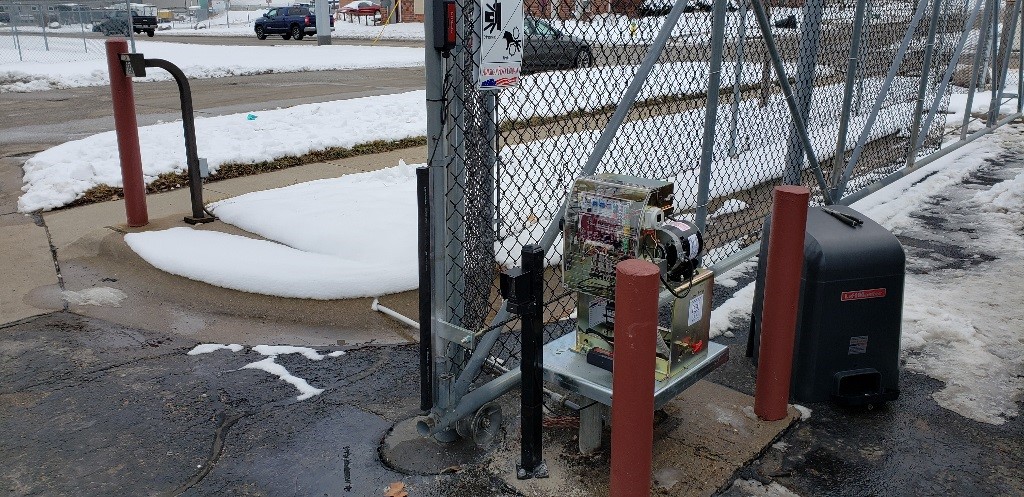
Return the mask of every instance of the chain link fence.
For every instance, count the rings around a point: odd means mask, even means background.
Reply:
[[[18,62],[57,63],[104,58],[105,54],[103,24],[114,10],[111,5],[120,5],[122,12],[126,4],[87,0],[77,3],[50,1],[22,2],[0,1],[0,64]]]
[[[773,187],[787,182],[810,186],[814,204],[839,202],[926,159],[1013,111],[982,116],[994,103],[991,92],[1008,72],[1013,94],[1017,93],[1020,53],[1012,35],[1021,9],[995,0],[869,0],[863,1],[801,0],[764,5],[765,26],[758,22],[757,5],[746,0],[716,3],[692,1],[684,7],[634,101],[621,101],[676,4],[669,0],[528,0],[524,1],[523,76],[518,87],[497,93],[475,89],[478,40],[473,33],[488,2],[457,1],[457,47],[439,64],[441,133],[431,138],[434,226],[435,411],[448,415],[476,408],[460,401],[474,385],[485,389],[480,371],[513,372],[519,359],[518,323],[505,311],[497,290],[497,273],[518,265],[522,246],[539,242],[546,250],[545,322],[549,340],[574,329],[575,298],[561,285],[561,208],[574,179],[585,174],[606,172],[673,181],[676,207],[702,227],[708,247],[703,265],[730,265],[758,242],[763,221],[770,208]],[[506,382],[490,391],[491,398],[508,389]],[[802,116],[803,128],[795,125],[794,110]],[[793,105],[787,103],[786,86],[792,89]],[[428,100],[431,83],[428,56]]]

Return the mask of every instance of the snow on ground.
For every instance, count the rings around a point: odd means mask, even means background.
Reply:
[[[195,119],[197,147],[200,156],[207,158],[211,172],[230,162],[256,162],[333,147],[350,147],[375,140],[396,140],[425,134],[425,92],[415,91],[407,93],[327,102],[254,113],[257,118],[250,120],[247,113]],[[69,203],[97,184],[122,186],[115,131],[110,131],[56,146],[36,155],[24,164],[24,193],[18,201],[21,212],[52,209]],[[139,138],[145,179],[148,184],[160,174],[184,170],[185,156],[183,133],[180,121],[139,127]]]
[[[324,389],[313,387],[304,379],[293,375],[283,366],[275,362],[276,356],[271,356],[262,360],[247,364],[240,369],[257,369],[265,371],[294,386],[299,390],[299,394],[295,399],[301,401],[322,393]]]
[[[415,175],[413,167],[402,165],[394,168],[299,184],[284,188],[255,192],[212,204],[212,211],[223,221],[274,241],[258,240],[216,232],[184,228],[129,234],[124,238],[129,246],[152,265],[167,272],[218,286],[249,292],[297,298],[334,299],[375,296],[412,289],[417,286]],[[179,256],[187,245],[213,247],[202,260],[189,262]]]
[[[149,58],[165,59],[179,66],[188,78],[210,78],[268,73],[403,67],[418,67],[424,64],[423,49],[407,47],[376,47],[341,45],[319,46],[289,44],[261,46],[232,46],[206,45],[136,40],[137,51]],[[101,86],[109,84],[109,76],[105,58],[84,58],[54,64],[52,54],[64,52],[70,53],[82,49],[82,40],[71,38],[50,38],[51,51],[44,51],[42,37],[22,37],[22,53],[25,61],[0,64],[0,92],[23,92],[87,86]],[[145,78],[138,78],[134,81],[172,80],[170,74],[161,69],[149,68]],[[0,60],[18,60],[18,53],[10,53],[14,47],[0,46]]]
[[[226,13],[222,11],[201,22],[193,20],[177,21],[158,24],[156,38],[158,40],[166,36],[184,36],[255,37],[254,29],[255,21],[268,10],[266,2],[259,2],[262,8],[254,10],[232,10]],[[385,25],[366,24],[365,19],[359,17],[358,22],[340,19],[336,19],[331,36],[335,39],[424,40],[424,29],[422,23],[392,23]],[[73,36],[83,33],[92,33],[92,23],[70,23],[44,29],[47,35]],[[43,36],[44,28],[36,26],[18,26],[19,34]],[[279,37],[271,35],[267,40],[267,44],[295,44],[297,41],[286,41]],[[276,2],[273,7],[291,5],[293,2]],[[0,22],[0,30],[6,31],[10,30]],[[145,35],[137,35],[137,39],[144,39]],[[78,38],[78,45],[83,44]]]
[[[304,379],[291,374],[286,368],[276,362],[277,356],[288,354],[299,354],[311,360],[318,361],[328,357],[340,357],[346,353],[342,351],[336,351],[325,354],[321,354],[314,349],[307,347],[280,345],[257,345],[252,347],[252,351],[268,357],[264,359],[247,364],[239,369],[256,369],[264,371],[296,387],[300,393],[295,399],[301,401],[322,393],[324,389],[313,387]],[[193,355],[205,354],[224,349],[234,352],[241,352],[245,348],[238,344],[224,344],[209,343],[197,345],[186,354]]]
[[[121,290],[109,287],[94,287],[76,291],[65,290],[61,292],[62,298],[72,305],[82,305],[105,306],[120,307],[121,303],[127,298],[127,294]]]
[[[738,479],[724,492],[724,495],[748,497],[801,497],[777,482],[772,482],[768,484],[764,484],[756,480]]]
[[[219,350],[229,350],[233,352],[240,352],[244,347],[239,344],[223,344],[209,343],[207,344],[201,344],[197,345],[186,354],[189,355],[197,355],[209,353]]]
[[[319,353],[314,349],[307,347],[280,345],[257,345],[252,348],[253,351],[266,356],[274,356],[288,354],[299,354],[311,360],[319,361],[327,357]]]
[[[210,17],[207,21],[197,22],[188,22],[180,21],[161,25],[161,30],[157,33],[157,37],[170,36],[224,36],[255,37],[254,30],[255,21],[265,13],[267,8],[253,11],[235,11]],[[385,25],[366,24],[365,18],[357,18],[353,21],[336,18],[331,38],[398,40],[424,40],[424,23],[392,23]],[[271,34],[266,42],[287,43],[297,43],[294,41],[286,41]],[[291,3],[277,2],[274,7],[287,5]]]
[[[374,261],[348,259],[298,250],[272,241],[258,240],[217,232],[180,227],[166,230],[126,234],[125,241],[132,249],[153,266],[169,273],[235,290],[293,298],[336,299],[375,296],[410,289],[408,279],[415,286],[416,273],[415,268],[407,274],[391,271],[388,265],[391,261],[378,260]],[[209,247],[203,258],[191,261],[180,256],[196,247]],[[406,247],[415,256],[413,244]],[[356,236],[366,237],[365,231]]]

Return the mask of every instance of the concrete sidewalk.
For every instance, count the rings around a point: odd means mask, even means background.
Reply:
[[[137,229],[127,228],[123,199],[28,216],[15,213],[17,198],[3,199],[4,212],[13,212],[0,217],[0,246],[15,258],[5,260],[3,271],[7,276],[0,283],[0,325],[57,310],[67,310],[129,326],[164,332],[174,332],[207,342],[288,343],[307,345],[378,343],[408,343],[414,339],[408,330],[370,309],[371,298],[337,301],[325,306],[313,301],[276,298],[227,290],[160,272],[138,257],[123,243],[123,233],[188,226],[182,218],[191,212],[188,188],[147,196],[150,225]],[[425,146],[388,153],[369,155],[306,165],[269,173],[214,182],[204,186],[204,201],[215,201],[251,192],[393,166],[401,159],[413,163],[425,161]],[[113,288],[125,293],[122,300],[101,305],[77,305],[78,292],[95,288]],[[414,291],[383,298],[385,304],[407,315],[415,315],[416,305]],[[215,222],[195,227],[259,238],[222,222]],[[203,256],[199,247],[194,256]]]

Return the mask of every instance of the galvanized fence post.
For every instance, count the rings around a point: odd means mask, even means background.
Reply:
[[[997,63],[999,44],[999,30],[1000,20],[999,16],[1000,10],[999,0],[994,0],[991,30],[991,51],[990,56],[986,61],[986,69],[985,74],[989,75],[989,87],[991,95],[988,116],[986,122],[986,126],[990,128],[994,127],[998,112],[998,99],[999,99],[995,72]],[[989,66],[992,66],[993,73],[989,73]]]
[[[936,91],[936,96],[921,127],[916,140],[911,143],[912,147],[911,152],[919,150],[923,145],[933,121],[943,100],[946,90],[954,72],[959,62],[961,54],[969,36],[969,28],[976,20],[982,4],[978,1],[975,7],[966,23],[953,54]]]
[[[1018,22],[1018,31],[1020,32],[1017,36],[1019,40],[1018,53],[1018,80],[1017,105],[1016,110],[1019,114],[1024,108],[1024,10],[1021,10],[1021,14],[1017,16]]]
[[[818,56],[822,17],[824,8],[824,0],[809,0],[804,4],[799,43],[799,54],[797,65],[795,95],[798,111],[805,127],[809,125],[809,114],[813,92],[815,75]],[[790,125],[786,159],[786,168],[783,174],[783,184],[800,185],[804,161],[804,150],[799,131],[795,129],[796,125],[795,119]],[[822,184],[822,193],[827,196],[828,188]],[[813,154],[812,150],[806,152]]]
[[[20,10],[16,10],[12,13],[11,20],[11,24],[13,32],[14,39],[14,43],[18,51],[19,61],[24,61],[22,49],[21,42],[18,29],[18,19],[20,16]]]
[[[997,120],[1006,84],[1006,79],[1008,72],[1009,61],[1013,36],[1017,26],[1017,22],[1024,0],[1020,1],[1007,0],[1007,4],[1012,4],[1013,9],[1011,9],[1003,26],[1003,35],[1001,43],[998,80],[994,82],[993,93],[996,97],[996,107],[989,111],[995,114],[993,118]]]
[[[921,129],[921,124],[925,94],[927,90],[931,67],[936,31],[942,0],[932,0],[933,6],[931,19],[929,25],[917,96],[911,128],[910,149],[907,154],[906,167],[912,167],[917,155],[917,150],[916,146]]]
[[[976,92],[980,84],[979,72],[982,66],[982,60],[986,51],[988,35],[988,25],[992,18],[992,5],[996,0],[986,0],[985,11],[983,18],[978,30],[979,34],[975,49],[970,81],[968,85],[968,91],[964,114],[961,127],[960,140],[965,140],[968,135],[968,131],[973,104]]]
[[[736,57],[734,69],[734,80],[732,100],[730,107],[731,111],[729,147],[728,153],[730,157],[734,157],[738,156],[738,148],[736,143],[738,138],[738,124],[740,117],[740,102],[742,94],[741,89],[742,84],[744,47],[746,42],[746,25],[748,5],[748,0],[741,0],[739,10],[739,24],[737,38],[735,43]]]
[[[927,2],[920,1],[897,51],[896,56],[890,67],[875,99],[870,112],[856,143],[850,159],[842,173],[842,176],[833,196],[834,199],[842,199],[846,186],[853,171],[864,149],[883,103],[888,96],[889,90],[897,72],[902,64],[916,29],[924,15]]]
[[[771,27],[762,0],[752,0],[755,14],[769,53],[789,110],[795,124],[794,128],[804,147],[804,152],[811,167],[814,172],[820,188],[822,192],[828,192],[828,186],[824,178],[823,173],[808,135],[808,127],[800,112],[777,47],[771,35]],[[831,202],[826,194],[825,198],[826,202]]]
[[[855,80],[858,69],[858,58],[861,48],[861,40],[865,15],[865,11],[868,0],[857,0],[854,16],[853,28],[847,66],[842,106],[840,113],[840,123],[837,138],[836,150],[833,159],[832,175],[833,190],[838,183],[840,175],[835,173],[842,171],[845,161],[845,157],[848,135]],[[833,197],[833,201],[839,200]]]
[[[711,172],[715,141],[721,82],[721,72],[724,48],[725,26],[726,2],[720,1],[715,3],[713,15],[711,46],[711,64],[709,72],[707,99],[705,110],[704,133],[702,139],[702,146],[696,203],[696,210],[695,221],[700,230],[705,231],[707,222]]]

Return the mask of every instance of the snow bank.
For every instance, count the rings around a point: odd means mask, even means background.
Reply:
[[[380,295],[409,289],[407,278],[388,271],[386,263],[348,259],[306,252],[272,242],[216,232],[181,228],[129,234],[125,236],[126,243],[141,257],[155,267],[169,273],[217,286],[241,291],[295,298],[326,299],[340,299]],[[181,254],[194,253],[197,247],[204,248],[204,258],[184,258]],[[415,282],[415,270],[410,277]]]
[[[394,140],[425,135],[425,91],[416,91],[382,97],[368,97],[305,105],[256,113],[256,119],[248,121],[246,113],[195,119],[198,154],[207,158],[212,173],[224,164],[234,162],[256,162],[289,155],[297,155],[330,147],[350,147],[375,140]],[[115,131],[110,131],[56,146],[35,155],[24,164],[24,194],[19,200],[19,211],[24,212],[53,209],[70,203],[92,187],[102,184],[118,187],[122,185]],[[139,136],[145,182],[150,183],[160,174],[185,170],[184,138],[180,121],[140,127]]]
[[[209,78],[281,72],[295,72],[398,67],[419,67],[424,65],[423,49],[410,47],[377,47],[342,45],[316,46],[292,44],[260,46],[227,46],[190,44],[136,40],[136,51],[150,58],[166,59],[179,66],[189,78]],[[59,63],[45,63],[54,60],[50,51],[44,51],[40,38],[38,50],[27,48],[22,52],[25,61],[0,64],[0,92],[19,92],[88,86],[102,86],[110,83],[105,58],[78,59]],[[171,75],[162,69],[150,68],[145,78],[136,78],[135,82],[144,81],[172,80]],[[56,44],[69,44],[76,40],[78,45],[70,46],[65,51],[72,53],[82,45],[81,40],[54,38]],[[18,60],[18,53],[6,54],[11,48],[0,48],[0,60]],[[35,43],[35,37],[24,37],[27,43]],[[60,47],[54,47],[53,52],[59,52]]]

